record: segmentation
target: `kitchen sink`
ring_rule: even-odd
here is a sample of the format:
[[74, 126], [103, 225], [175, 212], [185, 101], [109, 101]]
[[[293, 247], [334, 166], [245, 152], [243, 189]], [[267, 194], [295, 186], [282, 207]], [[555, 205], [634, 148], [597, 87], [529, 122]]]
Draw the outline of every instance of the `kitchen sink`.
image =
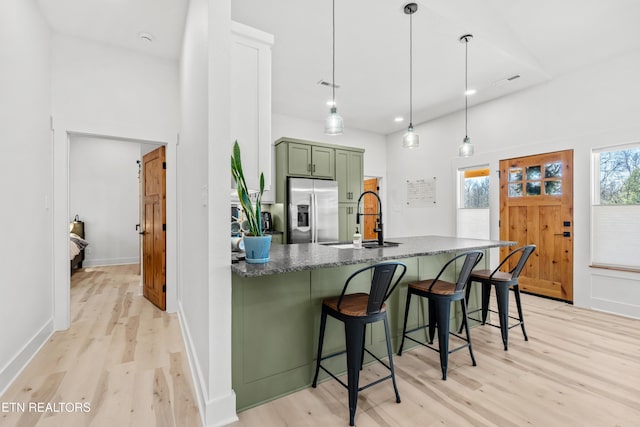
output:
[[399, 246], [400, 243], [387, 241], [384, 241], [382, 246], [377, 243], [379, 242], [375, 241], [367, 241], [362, 244], [363, 248], [367, 248], [371, 249], [371, 248], [392, 247]]
[[342, 243], [338, 244], [328, 244], [324, 246], [326, 246], [335, 248], [340, 249], [353, 249], [353, 243]]
[[[384, 242], [383, 246], [378, 245], [378, 241], [370, 240], [362, 243], [362, 248], [373, 248], [390, 247], [394, 247], [399, 245], [401, 243], [386, 241]], [[321, 245], [335, 248], [340, 249], [353, 249], [353, 242], [331, 242], [329, 243], [320, 243]]]

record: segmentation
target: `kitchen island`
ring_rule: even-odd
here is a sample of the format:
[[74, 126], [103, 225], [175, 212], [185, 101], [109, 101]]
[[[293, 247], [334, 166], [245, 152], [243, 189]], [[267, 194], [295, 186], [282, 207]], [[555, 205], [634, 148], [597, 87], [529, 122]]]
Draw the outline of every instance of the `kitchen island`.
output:
[[[398, 346], [402, 329], [407, 283], [434, 277], [445, 263], [458, 253], [474, 249], [485, 250], [485, 256], [477, 268], [489, 268], [489, 248], [513, 246], [516, 242], [456, 238], [439, 236], [388, 239], [400, 245], [380, 248], [355, 249], [315, 244], [272, 245], [269, 264], [248, 264], [241, 262], [232, 265], [232, 380], [239, 411], [309, 386], [314, 372], [322, 298], [340, 294], [347, 276], [364, 266], [383, 261], [398, 260], [408, 265], [407, 274], [386, 303], [394, 349]], [[344, 348], [344, 329], [339, 322], [329, 319], [325, 336], [324, 353], [331, 353]], [[373, 353], [386, 356], [383, 324], [375, 324], [367, 329], [366, 346]], [[408, 328], [427, 318], [426, 303], [412, 304]], [[347, 370], [344, 357], [337, 357], [326, 363], [335, 373]], [[368, 282], [353, 282], [349, 288], [349, 293], [368, 290]], [[478, 289], [474, 289], [468, 306], [471, 310], [478, 307], [480, 298]], [[456, 326], [460, 318], [459, 304], [452, 312]], [[365, 364], [374, 359], [365, 358]]]

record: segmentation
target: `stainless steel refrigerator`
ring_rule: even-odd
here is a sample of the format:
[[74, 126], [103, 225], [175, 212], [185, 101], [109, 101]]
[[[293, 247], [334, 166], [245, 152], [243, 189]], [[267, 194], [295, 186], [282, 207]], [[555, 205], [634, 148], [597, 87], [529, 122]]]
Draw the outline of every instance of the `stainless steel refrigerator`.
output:
[[326, 180], [288, 177], [287, 182], [288, 197], [287, 202], [288, 208], [287, 243], [308, 243], [337, 242], [339, 238], [338, 197], [338, 182], [330, 180]]

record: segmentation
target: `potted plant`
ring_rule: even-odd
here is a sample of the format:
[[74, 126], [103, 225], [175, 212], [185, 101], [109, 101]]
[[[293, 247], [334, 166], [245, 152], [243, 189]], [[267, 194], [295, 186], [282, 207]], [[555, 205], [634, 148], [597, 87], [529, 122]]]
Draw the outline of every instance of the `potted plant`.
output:
[[255, 202], [255, 208], [252, 202], [243, 172], [239, 143], [235, 140], [231, 160], [231, 169], [233, 178], [236, 183], [239, 202], [244, 212], [248, 224], [249, 234], [245, 234], [244, 238], [245, 256], [246, 262], [256, 264], [265, 263], [269, 261], [269, 253], [272, 235], [263, 235], [261, 216], [261, 202], [264, 189], [264, 174], [260, 173], [259, 188]]

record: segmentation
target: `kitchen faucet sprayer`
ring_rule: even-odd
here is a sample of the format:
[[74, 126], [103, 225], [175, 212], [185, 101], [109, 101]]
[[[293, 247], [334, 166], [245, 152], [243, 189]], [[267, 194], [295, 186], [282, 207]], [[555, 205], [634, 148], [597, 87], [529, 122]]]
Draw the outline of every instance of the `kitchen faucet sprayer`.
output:
[[[369, 190], [362, 193], [358, 199], [357, 203], [356, 216], [356, 224], [360, 225], [360, 216], [373, 215], [378, 217], [376, 221], [377, 222], [376, 227], [372, 230], [378, 234], [378, 246], [384, 246], [383, 228], [382, 215], [382, 207], [381, 200], [378, 194], [373, 191]], [[378, 202], [378, 213], [374, 214], [360, 213], [360, 203], [362, 199], [366, 194], [371, 194], [375, 196]]]

